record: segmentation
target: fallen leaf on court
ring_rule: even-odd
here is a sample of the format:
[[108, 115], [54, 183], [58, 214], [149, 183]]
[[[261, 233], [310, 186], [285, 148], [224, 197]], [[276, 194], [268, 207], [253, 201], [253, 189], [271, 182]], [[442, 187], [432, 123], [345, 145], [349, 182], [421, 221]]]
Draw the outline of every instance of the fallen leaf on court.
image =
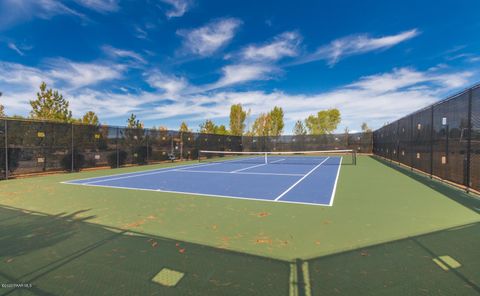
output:
[[269, 213], [267, 212], [261, 212], [256, 215], [259, 217], [266, 217], [272, 214]]
[[139, 220], [141, 221], [137, 221], [129, 224], [124, 225], [123, 228], [127, 228], [138, 227], [144, 224], [145, 222], [145, 220]]
[[259, 238], [261, 239], [256, 239], [256, 243], [259, 244], [271, 244], [272, 242], [272, 240], [267, 238]]

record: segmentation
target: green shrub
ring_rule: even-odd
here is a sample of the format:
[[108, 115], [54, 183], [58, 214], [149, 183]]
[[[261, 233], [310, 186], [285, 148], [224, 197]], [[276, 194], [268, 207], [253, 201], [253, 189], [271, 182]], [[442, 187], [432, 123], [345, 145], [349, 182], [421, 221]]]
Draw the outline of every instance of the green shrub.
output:
[[[117, 168], [117, 151], [113, 151], [115, 152], [110, 153], [107, 158], [108, 163], [111, 168]], [[118, 153], [118, 167], [125, 165], [127, 157], [127, 152], [122, 150], [119, 150]]]
[[[74, 150], [74, 152], [73, 171], [80, 171], [81, 168], [84, 167], [85, 162], [85, 158], [84, 155]], [[68, 153], [63, 157], [61, 161], [61, 165], [64, 170], [71, 171], [72, 169], [72, 153]]]

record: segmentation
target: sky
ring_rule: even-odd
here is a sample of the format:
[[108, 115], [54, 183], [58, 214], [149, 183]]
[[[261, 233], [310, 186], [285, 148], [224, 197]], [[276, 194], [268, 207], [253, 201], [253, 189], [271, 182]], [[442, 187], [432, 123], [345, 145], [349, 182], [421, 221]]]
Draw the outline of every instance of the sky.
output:
[[367, 0], [291, 1], [247, 0], [235, 1], [177, 0], [0, 0], [0, 90], [3, 94], [0, 101], [8, 115], [28, 115], [30, 109], [29, 100], [35, 99], [40, 83], [44, 80], [49, 87], [59, 90], [69, 101], [74, 116], [79, 117], [88, 111], [96, 111], [102, 123], [123, 126], [132, 112], [148, 127], [161, 126], [176, 130], [184, 120], [193, 131], [206, 119], [228, 126], [230, 104], [242, 103], [251, 112], [247, 124], [252, 124], [256, 116], [277, 106], [283, 107], [285, 115], [285, 134], [291, 134], [295, 121], [329, 108], [338, 108], [343, 116], [337, 131], [359, 130], [363, 121], [375, 128], [435, 102], [480, 81], [480, 0], [448, 1], [444, 0], [402, 1]]

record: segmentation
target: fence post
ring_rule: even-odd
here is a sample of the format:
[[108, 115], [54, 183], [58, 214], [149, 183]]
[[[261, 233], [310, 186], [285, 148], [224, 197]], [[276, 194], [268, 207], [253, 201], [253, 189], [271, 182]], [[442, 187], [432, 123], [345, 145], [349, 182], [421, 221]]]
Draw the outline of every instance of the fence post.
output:
[[8, 172], [9, 168], [8, 163], [9, 162], [8, 155], [8, 139], [7, 135], [8, 129], [7, 127], [8, 121], [9, 120], [5, 119], [4, 133], [5, 141], [5, 179], [8, 180]]
[[400, 124], [398, 120], [397, 119], [396, 126], [397, 126], [396, 131], [396, 159], [397, 163], [400, 163]]
[[183, 141], [183, 131], [180, 131], [180, 160], [183, 161], [183, 146], [184, 142]]
[[432, 180], [433, 176], [433, 168], [434, 156], [433, 158], [434, 150], [434, 106], [431, 106], [431, 120], [430, 139], [430, 177]]
[[72, 122], [71, 127], [71, 172], [74, 172], [74, 140], [74, 125]]
[[146, 163], [149, 164], [149, 133], [150, 135], [149, 130], [147, 127], [146, 132]]
[[118, 147], [119, 135], [119, 129], [120, 128], [116, 127], [116, 168], [119, 168], [119, 151]]
[[410, 163], [411, 161], [410, 166], [412, 172], [413, 170], [414, 165], [415, 153], [417, 151], [411, 151], [413, 147], [415, 146], [414, 143], [414, 126], [413, 115], [410, 115], [410, 127], [411, 129], [409, 143], [409, 149], [411, 152]]
[[471, 88], [468, 92], [468, 114], [467, 131], [468, 139], [467, 137], [467, 142], [466, 167], [466, 178], [465, 182], [467, 194], [469, 192], [471, 184], [471, 149], [472, 127], [472, 105], [473, 89]]

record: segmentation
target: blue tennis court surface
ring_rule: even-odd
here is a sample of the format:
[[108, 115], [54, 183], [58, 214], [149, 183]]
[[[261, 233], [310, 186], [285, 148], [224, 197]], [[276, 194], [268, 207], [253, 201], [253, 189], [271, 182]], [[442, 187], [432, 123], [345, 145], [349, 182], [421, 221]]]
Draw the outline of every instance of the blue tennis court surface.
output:
[[306, 204], [315, 205], [332, 206], [339, 176], [342, 158], [335, 155], [335, 157], [325, 157], [309, 158], [307, 162], [290, 163], [283, 158], [271, 158], [268, 163], [243, 162], [229, 161], [193, 164], [132, 173], [114, 175], [63, 182], [67, 184], [153, 191], [220, 197]]

